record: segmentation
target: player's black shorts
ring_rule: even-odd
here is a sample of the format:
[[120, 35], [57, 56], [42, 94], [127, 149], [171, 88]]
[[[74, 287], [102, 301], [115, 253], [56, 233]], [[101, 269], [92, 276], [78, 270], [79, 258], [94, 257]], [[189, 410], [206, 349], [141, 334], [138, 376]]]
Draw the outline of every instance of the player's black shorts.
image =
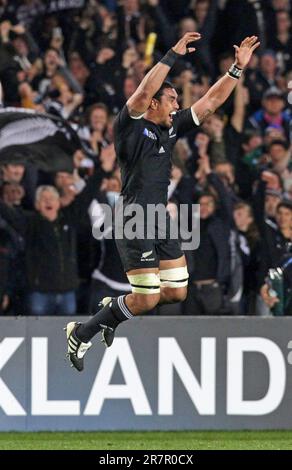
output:
[[158, 240], [137, 239], [131, 240], [125, 239], [116, 239], [116, 244], [125, 272], [133, 269], [150, 268], [155, 268], [159, 267], [159, 260], [170, 260], [180, 258], [184, 254], [180, 247], [179, 241], [170, 239]]
[[180, 258], [184, 254], [177, 239], [176, 232], [172, 231], [172, 226], [173, 222], [167, 210], [160, 221], [157, 220], [151, 221], [147, 214], [147, 210], [144, 208], [142, 213], [135, 225], [140, 226], [140, 238], [130, 232], [125, 237], [125, 229], [128, 223], [131, 219], [132, 215], [125, 215], [125, 212], [119, 212], [120, 218], [115, 218], [115, 226], [114, 233], [116, 244], [125, 272], [133, 269], [150, 268], [158, 268], [160, 260], [171, 260]]

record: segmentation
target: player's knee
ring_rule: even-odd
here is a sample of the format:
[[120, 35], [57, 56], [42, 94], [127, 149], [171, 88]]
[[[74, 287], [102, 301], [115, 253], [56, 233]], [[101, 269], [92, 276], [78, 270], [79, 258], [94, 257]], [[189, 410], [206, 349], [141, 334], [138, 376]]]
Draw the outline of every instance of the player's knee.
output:
[[187, 287], [183, 287], [179, 288], [165, 288], [164, 291], [164, 296], [170, 304], [171, 303], [182, 302], [186, 299], [187, 293]]
[[166, 298], [169, 303], [176, 302], [181, 302], [185, 300], [187, 295], [187, 289], [189, 274], [186, 266], [182, 267], [160, 270], [160, 274], [161, 286], [164, 290], [164, 298]]
[[127, 276], [132, 288], [132, 294], [136, 296], [137, 302], [141, 303], [146, 306], [150, 305], [149, 310], [153, 307], [153, 302], [156, 306], [160, 298], [160, 282], [159, 273], [150, 272], [142, 273], [144, 272], [137, 274], [127, 274]]
[[132, 293], [134, 305], [135, 305], [135, 309], [140, 313], [146, 312], [151, 310], [156, 307], [156, 306], [159, 302], [160, 298], [160, 294], [159, 293], [146, 295], [144, 294]]
[[183, 288], [175, 289], [175, 291], [176, 291], [174, 296], [175, 302], [182, 302], [186, 299], [187, 295], [187, 287], [181, 287]]

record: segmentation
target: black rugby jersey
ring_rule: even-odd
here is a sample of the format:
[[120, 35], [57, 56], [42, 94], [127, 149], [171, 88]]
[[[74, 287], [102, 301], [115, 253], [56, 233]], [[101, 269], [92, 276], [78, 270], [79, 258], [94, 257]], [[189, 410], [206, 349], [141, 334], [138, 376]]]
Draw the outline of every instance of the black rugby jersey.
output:
[[173, 117], [172, 128], [168, 128], [160, 126], [144, 118], [131, 118], [126, 104], [116, 118], [114, 125], [114, 140], [119, 166], [120, 164], [122, 179], [122, 189], [121, 193], [124, 199], [124, 203], [155, 204], [161, 203], [166, 205], [167, 201], [167, 193], [170, 177], [172, 149], [176, 141], [182, 134], [187, 132], [197, 125], [194, 120], [198, 122], [196, 116], [192, 114], [191, 108], [177, 112]]

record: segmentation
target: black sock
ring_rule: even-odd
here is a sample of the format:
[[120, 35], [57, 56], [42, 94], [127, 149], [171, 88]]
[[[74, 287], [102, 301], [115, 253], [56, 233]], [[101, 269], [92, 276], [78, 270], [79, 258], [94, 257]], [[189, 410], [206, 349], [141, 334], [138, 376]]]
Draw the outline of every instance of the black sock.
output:
[[128, 308], [125, 303], [125, 296], [121, 296], [112, 300], [104, 307], [99, 311], [91, 318], [87, 322], [83, 323], [77, 328], [76, 335], [79, 340], [83, 342], [88, 342], [94, 336], [102, 329], [101, 325], [105, 325], [110, 327], [114, 329], [122, 322], [127, 320], [133, 317], [133, 315]]

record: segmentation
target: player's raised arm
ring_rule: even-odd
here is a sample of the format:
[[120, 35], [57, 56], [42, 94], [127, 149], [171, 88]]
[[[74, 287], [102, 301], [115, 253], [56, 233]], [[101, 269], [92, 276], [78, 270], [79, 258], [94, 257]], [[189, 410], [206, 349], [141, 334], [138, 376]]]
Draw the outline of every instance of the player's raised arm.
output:
[[164, 81], [175, 61], [181, 56], [195, 51], [195, 47], [188, 47], [189, 44], [200, 39], [201, 35], [196, 32], [188, 32], [177, 43], [174, 47], [170, 49], [167, 53], [146, 75], [133, 95], [128, 99], [127, 104], [128, 109], [131, 116], [138, 116], [144, 113], [148, 108], [153, 97], [159, 89]]
[[214, 84], [202, 98], [192, 105], [192, 110], [197, 116], [200, 123], [211, 114], [226, 101], [236, 86], [244, 68], [248, 64], [253, 53], [260, 44], [257, 40], [257, 36], [252, 36], [244, 39], [239, 47], [235, 45], [235, 61], [227, 73]]

